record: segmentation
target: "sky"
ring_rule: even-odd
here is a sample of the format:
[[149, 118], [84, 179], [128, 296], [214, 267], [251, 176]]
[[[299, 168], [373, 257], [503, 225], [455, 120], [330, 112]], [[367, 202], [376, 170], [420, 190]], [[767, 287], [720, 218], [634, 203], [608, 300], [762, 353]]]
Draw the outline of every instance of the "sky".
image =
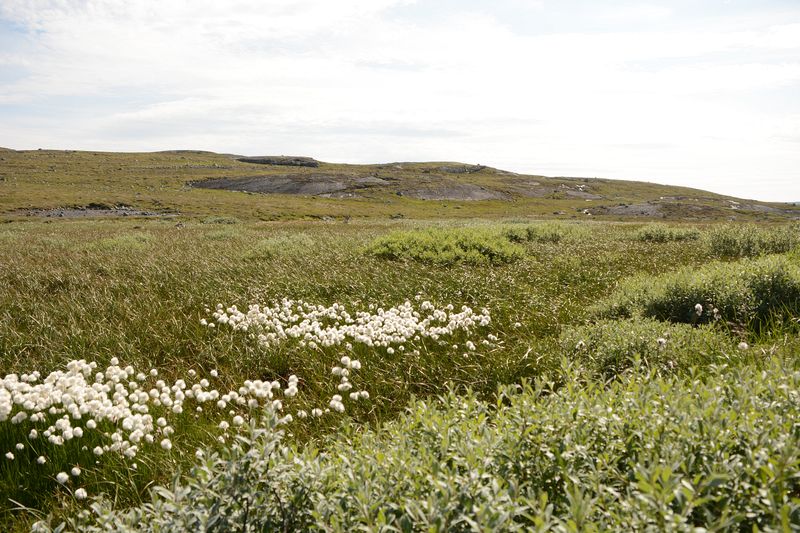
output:
[[250, 155], [304, 155], [331, 162], [457, 161], [540, 175], [618, 178], [689, 186], [745, 198], [776, 201], [800, 201], [800, 0], [686, 0], [639, 2], [611, 0], [0, 0], [0, 146], [18, 149], [45, 148], [120, 151], [195, 149]]

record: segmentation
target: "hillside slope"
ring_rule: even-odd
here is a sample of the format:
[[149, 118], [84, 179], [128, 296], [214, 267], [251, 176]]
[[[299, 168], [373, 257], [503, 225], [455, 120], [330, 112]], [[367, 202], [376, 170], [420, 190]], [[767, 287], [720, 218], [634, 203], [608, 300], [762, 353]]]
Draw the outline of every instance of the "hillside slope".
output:
[[657, 219], [708, 221], [735, 218], [741, 220], [778, 220], [800, 218], [800, 208], [793, 205], [744, 200], [688, 188], [640, 182], [587, 178], [559, 178], [517, 174], [489, 167], [451, 162], [397, 163], [365, 165], [330, 164], [305, 157], [266, 156], [249, 157], [200, 151], [182, 150], [148, 153], [113, 153], [45, 150], [25, 151], [3, 150], [0, 154], [0, 214], [6, 217], [39, 215], [60, 217], [121, 215], [130, 216], [182, 215], [187, 216], [227, 215], [268, 220], [292, 218], [393, 217], [424, 218], [527, 216], [564, 218]]

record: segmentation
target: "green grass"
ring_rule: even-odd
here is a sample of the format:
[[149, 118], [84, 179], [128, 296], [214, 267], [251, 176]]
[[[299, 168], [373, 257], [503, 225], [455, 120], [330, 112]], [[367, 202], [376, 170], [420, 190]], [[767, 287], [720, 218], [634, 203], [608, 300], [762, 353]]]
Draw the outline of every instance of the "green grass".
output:
[[[709, 366], [721, 362], [758, 372], [765, 353], [788, 358], [797, 354], [797, 314], [785, 299], [762, 297], [760, 334], [722, 325], [694, 328], [644, 321], [587, 323], [596, 305], [637, 276], [660, 288], [670, 274], [690, 285], [695, 273], [713, 289], [729, 278], [762, 296], [789, 291], [797, 263], [793, 256], [707, 266], [715, 257], [710, 249], [691, 240], [645, 241], [635, 238], [639, 225], [599, 223], [533, 225], [527, 219], [437, 221], [382, 220], [258, 222], [236, 211], [237, 224], [208, 220], [208, 216], [232, 216], [223, 212], [195, 219], [58, 220], [23, 219], [0, 225], [0, 363], [4, 373], [58, 370], [71, 359], [89, 359], [105, 365], [113, 356], [141, 370], [157, 367], [166, 381], [185, 377], [190, 368], [205, 376], [217, 368], [219, 389], [238, 387], [245, 379], [284, 380], [295, 373], [302, 381], [291, 410], [325, 404], [336, 391], [329, 372], [343, 352], [335, 347], [312, 349], [295, 340], [266, 350], [245, 333], [202, 327], [200, 321], [217, 302], [245, 309], [249, 303], [271, 303], [286, 297], [327, 305], [339, 302], [354, 312], [420, 300], [490, 310], [493, 319], [487, 327], [437, 340], [423, 338], [403, 354], [356, 345], [353, 353], [364, 366], [352, 379], [371, 394], [369, 401], [350, 406], [343, 416], [294, 423], [282, 442], [304, 457], [314, 449], [339, 453], [347, 445], [363, 446], [363, 453], [395, 454], [386, 447], [393, 440], [424, 447], [420, 436], [399, 437], [404, 423], [417, 424], [402, 413], [450, 390], [472, 390], [468, 405], [508, 404], [497, 388], [530, 379], [551, 380], [557, 390], [587, 387], [586, 402], [611, 402], [602, 384], [620, 377], [623, 388], [633, 386], [626, 374], [648, 367], [660, 373], [643, 397], [662, 386], [693, 387], [691, 368], [715, 377]], [[110, 455], [99, 461], [81, 449], [40, 449], [0, 463], [0, 521], [9, 531], [26, 530], [35, 519], [51, 514], [55, 523], [89, 505], [76, 500], [51, 477], [79, 462], [85, 473], [66, 488], [86, 487], [92, 496], [103, 493], [118, 511], [150, 501], [149, 486], [170, 484], [172, 471], [191, 469], [198, 446], [224, 454], [236, 452], [215, 443], [222, 412], [213, 408], [176, 417], [173, 451], [150, 446], [137, 457], [138, 469]], [[3, 425], [0, 431], [0, 458], [26, 435], [27, 425]], [[438, 507], [397, 485], [398, 514], [416, 512], [410, 502]], [[448, 400], [428, 413], [438, 430], [459, 402]], [[537, 395], [526, 405], [530, 413], [562, 412]], [[572, 382], [560, 370], [565, 357], [587, 371]], [[564, 520], [571, 516], [555, 493], [550, 498], [553, 519]], [[759, 283], [761, 273], [783, 272], [773, 285]], [[666, 351], [655, 351], [653, 341], [670, 331]], [[376, 244], [389, 242], [398, 255], [374, 253]], [[592, 349], [578, 354], [571, 350], [578, 336]], [[39, 452], [51, 458], [40, 470], [31, 462]], [[746, 353], [734, 349], [742, 333], [751, 345]], [[102, 437], [93, 436], [80, 443], [91, 449]], [[358, 522], [348, 512], [340, 516], [343, 525]], [[678, 402], [689, 416], [698, 416], [690, 405]], [[337, 483], [331, 476], [307, 482]], [[467, 350], [466, 340], [476, 340], [477, 350]], [[503, 421], [503, 410], [485, 415]], [[498, 338], [486, 345], [478, 341], [491, 335]], [[542, 495], [534, 486], [534, 508]]]

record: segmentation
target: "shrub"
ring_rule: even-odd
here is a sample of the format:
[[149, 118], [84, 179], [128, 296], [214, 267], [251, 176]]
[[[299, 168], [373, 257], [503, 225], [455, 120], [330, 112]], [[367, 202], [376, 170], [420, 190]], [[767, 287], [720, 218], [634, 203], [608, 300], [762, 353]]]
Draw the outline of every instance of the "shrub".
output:
[[658, 243], [688, 241], [698, 240], [700, 236], [700, 232], [694, 228], [685, 228], [672, 226], [665, 224], [652, 223], [641, 227], [634, 235], [635, 240], [651, 243]]
[[508, 239], [512, 242], [520, 243], [527, 242], [552, 243], [559, 243], [564, 236], [562, 231], [557, 226], [551, 225], [530, 225], [525, 227], [517, 227], [509, 229], [505, 234]]
[[[800, 502], [794, 497], [800, 490], [800, 435], [796, 429], [800, 408], [794, 393], [800, 385], [800, 374], [771, 363], [761, 372], [723, 368], [712, 369], [706, 380], [635, 374], [606, 386], [590, 382], [553, 391], [544, 381], [501, 390], [498, 401], [489, 404], [470, 393], [460, 396], [451, 392], [438, 403], [415, 402], [402, 417], [378, 430], [343, 429], [327, 443], [323, 453], [310, 446], [301, 450], [282, 443], [273, 418], [221, 451], [210, 453], [186, 476], [176, 478], [172, 486], [153, 489], [151, 503], [126, 511], [114, 511], [111, 501], [98, 502], [71, 523], [79, 531], [359, 531], [567, 531], [592, 530], [632, 531], [753, 530], [789, 530], [789, 524], [800, 524]], [[577, 376], [567, 375], [563, 381], [575, 384]]]
[[432, 264], [447, 265], [456, 263], [479, 264], [496, 264], [507, 263], [520, 259], [524, 254], [524, 250], [517, 245], [511, 243], [500, 231], [483, 228], [460, 228], [456, 229], [436, 229], [396, 232], [375, 239], [367, 248], [367, 253], [381, 258], [393, 260], [413, 260]]
[[513, 226], [507, 229], [504, 234], [509, 241], [516, 243], [524, 243], [528, 242], [539, 243], [558, 243], [567, 239], [575, 239], [583, 236], [589, 232], [584, 226], [569, 225], [555, 222], [543, 222], [522, 226]]
[[731, 338], [708, 325], [697, 328], [687, 324], [671, 324], [649, 319], [631, 320], [604, 320], [590, 325], [567, 328], [560, 336], [559, 345], [562, 353], [566, 353], [570, 360], [578, 362], [593, 375], [607, 379], [616, 377], [632, 367], [640, 365], [658, 372], [682, 372], [692, 367], [728, 361], [737, 352], [734, 342]]
[[712, 230], [707, 234], [706, 241], [711, 253], [720, 258], [731, 258], [752, 257], [769, 254], [784, 253], [789, 251], [800, 244], [800, 226], [794, 225], [769, 228], [749, 224], [732, 224], [719, 227]]
[[689, 323], [705, 323], [720, 319], [731, 322], [739, 326], [758, 328], [776, 316], [796, 316], [800, 311], [800, 267], [784, 257], [772, 256], [758, 259], [747, 259], [733, 263], [714, 262], [698, 268], [686, 268], [656, 277], [648, 276], [637, 276], [624, 281], [609, 297], [591, 310], [594, 315], [608, 318], [647, 317], [674, 322]]

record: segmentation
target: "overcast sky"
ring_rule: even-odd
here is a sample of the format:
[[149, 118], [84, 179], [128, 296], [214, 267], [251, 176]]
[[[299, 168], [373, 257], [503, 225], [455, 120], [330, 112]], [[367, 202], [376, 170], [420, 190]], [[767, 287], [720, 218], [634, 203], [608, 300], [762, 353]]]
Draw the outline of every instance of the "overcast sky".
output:
[[449, 160], [485, 164], [513, 171], [551, 175], [621, 178], [687, 185], [742, 197], [781, 201], [800, 201], [800, 0], [686, 0], [639, 2], [608, 0], [156, 0], [0, 0], [0, 146], [21, 149], [39, 148], [140, 151], [187, 148], [253, 155], [307, 155], [326, 161], [360, 163], [399, 161]]

